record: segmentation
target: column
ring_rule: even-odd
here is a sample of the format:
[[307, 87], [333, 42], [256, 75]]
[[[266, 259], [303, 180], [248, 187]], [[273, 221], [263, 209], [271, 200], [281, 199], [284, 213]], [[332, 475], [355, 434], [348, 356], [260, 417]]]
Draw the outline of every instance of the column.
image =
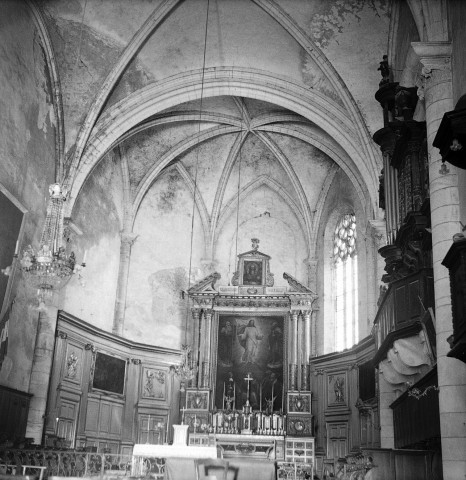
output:
[[306, 391], [310, 391], [309, 372], [310, 372], [309, 359], [311, 355], [311, 310], [307, 310], [302, 312], [303, 319], [304, 353], [304, 360], [301, 366], [301, 389]]
[[125, 231], [121, 232], [120, 259], [115, 305], [114, 314], [114, 320], [112, 332], [115, 334], [122, 336], [123, 332], [128, 278], [130, 262], [131, 248], [137, 237], [134, 233]]
[[213, 310], [208, 309], [204, 313], [205, 317], [204, 328], [204, 351], [203, 362], [202, 387], [206, 388], [210, 387], [210, 376], [211, 354], [211, 340], [212, 322]]
[[193, 326], [193, 343], [192, 341], [193, 349], [192, 353], [194, 364], [196, 367], [196, 371], [195, 378], [191, 382], [192, 386], [196, 387], [200, 387], [200, 379], [202, 372], [200, 371], [202, 367], [200, 355], [201, 325], [201, 313], [200, 309], [192, 308]]
[[37, 325], [36, 337], [29, 388], [29, 393], [33, 395], [30, 402], [26, 432], [25, 436], [33, 438], [35, 444], [41, 444], [44, 425], [44, 419], [46, 411], [47, 397], [53, 357], [56, 324], [58, 311], [56, 307], [42, 305], [39, 310]]
[[289, 377], [289, 390], [297, 390], [298, 384], [298, 364], [297, 357], [298, 353], [297, 350], [298, 346], [297, 341], [297, 333], [298, 311], [290, 311], [290, 327], [289, 332], [290, 342]]
[[314, 357], [318, 355], [317, 348], [316, 340], [317, 336], [317, 312], [319, 311], [319, 307], [317, 303], [317, 299], [313, 302], [313, 306], [311, 314], [311, 356]]
[[466, 429], [464, 421], [466, 417], [466, 365], [455, 358], [447, 358], [449, 347], [446, 338], [452, 334], [451, 299], [448, 269], [440, 264], [452, 243], [452, 236], [460, 230], [458, 181], [455, 167], [448, 165], [450, 172], [445, 175], [440, 174], [441, 158], [438, 150], [431, 146], [444, 113], [453, 109], [451, 67], [450, 61], [451, 42], [413, 42], [412, 45], [423, 66], [424, 90], [420, 89], [421, 96], [425, 97], [427, 138], [429, 153], [429, 173], [432, 226], [432, 238], [437, 351], [440, 423], [442, 440], [443, 475], [445, 480], [462, 478], [466, 469]]

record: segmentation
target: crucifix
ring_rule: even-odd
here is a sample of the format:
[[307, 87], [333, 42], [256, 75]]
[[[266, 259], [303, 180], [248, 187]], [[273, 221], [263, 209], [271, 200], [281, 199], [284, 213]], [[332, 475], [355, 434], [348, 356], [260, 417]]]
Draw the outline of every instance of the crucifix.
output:
[[249, 407], [250, 405], [249, 399], [250, 397], [250, 383], [253, 379], [248, 371], [246, 378], [245, 376], [244, 380], [247, 381], [247, 395], [246, 406]]

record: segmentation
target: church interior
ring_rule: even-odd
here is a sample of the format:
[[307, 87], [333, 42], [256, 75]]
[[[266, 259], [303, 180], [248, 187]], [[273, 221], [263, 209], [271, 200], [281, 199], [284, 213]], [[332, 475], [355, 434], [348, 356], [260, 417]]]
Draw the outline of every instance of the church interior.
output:
[[111, 480], [125, 476], [158, 479], [229, 479], [458, 480], [466, 476], [466, 26], [466, 1], [452, 0], [1, 0], [0, 31], [0, 378], [0, 476], [31, 478], [100, 476]]

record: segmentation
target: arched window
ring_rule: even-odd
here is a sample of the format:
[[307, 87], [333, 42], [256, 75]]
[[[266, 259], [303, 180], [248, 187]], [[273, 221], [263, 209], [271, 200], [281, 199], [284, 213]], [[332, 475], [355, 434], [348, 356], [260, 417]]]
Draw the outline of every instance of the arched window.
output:
[[358, 281], [356, 235], [356, 218], [354, 213], [343, 214], [335, 229], [333, 239], [333, 287], [335, 315], [335, 351], [340, 351], [353, 345], [358, 341]]

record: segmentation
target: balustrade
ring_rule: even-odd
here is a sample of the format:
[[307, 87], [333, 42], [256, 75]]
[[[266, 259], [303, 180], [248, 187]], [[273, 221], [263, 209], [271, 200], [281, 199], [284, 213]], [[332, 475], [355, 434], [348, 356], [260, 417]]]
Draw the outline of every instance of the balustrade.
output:
[[108, 453], [95, 453], [71, 450], [8, 449], [0, 449], [0, 465], [17, 466], [17, 472], [21, 470], [23, 466], [29, 466], [46, 467], [43, 479], [52, 476], [81, 477], [88, 477], [118, 471], [124, 472], [129, 476], [131, 467], [131, 456]]

